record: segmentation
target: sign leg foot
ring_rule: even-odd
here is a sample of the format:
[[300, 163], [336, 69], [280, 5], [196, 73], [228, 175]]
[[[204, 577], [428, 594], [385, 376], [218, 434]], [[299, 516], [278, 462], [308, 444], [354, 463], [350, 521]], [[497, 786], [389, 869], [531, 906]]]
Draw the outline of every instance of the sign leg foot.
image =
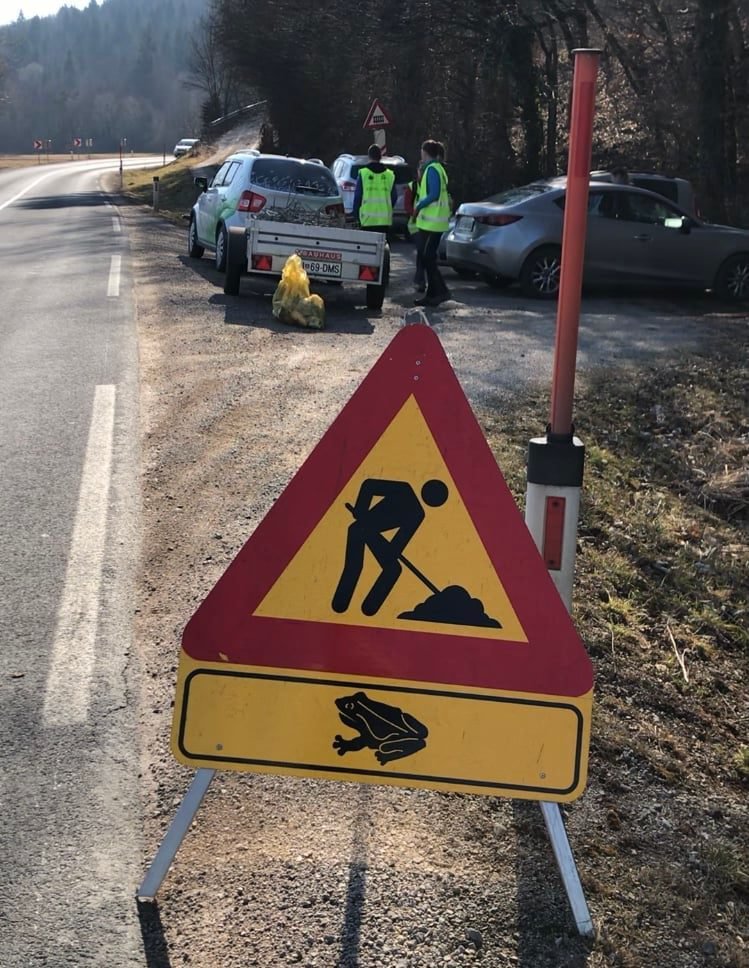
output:
[[579, 934], [585, 937], [594, 937], [595, 930], [574, 859], [558, 804], [551, 802], [539, 802], [549, 838], [551, 843]]
[[189, 788], [182, 801], [171, 823], [154, 859], [137, 891], [136, 896], [138, 900], [153, 901], [169, 869], [189, 827], [215, 774], [215, 770], [203, 768], [197, 770]]

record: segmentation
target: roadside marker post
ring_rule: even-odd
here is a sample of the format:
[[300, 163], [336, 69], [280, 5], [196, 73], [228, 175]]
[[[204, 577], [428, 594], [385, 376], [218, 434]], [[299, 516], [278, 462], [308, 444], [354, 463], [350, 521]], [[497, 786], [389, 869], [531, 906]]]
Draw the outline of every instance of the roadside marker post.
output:
[[[434, 331], [421, 323], [401, 329], [338, 417], [188, 623], [182, 641], [171, 741], [176, 759], [199, 770], [137, 894], [142, 900], [153, 898], [217, 768], [567, 802], [582, 794], [586, 780], [593, 683], [591, 663]], [[561, 845], [553, 844], [561, 864], [569, 864]]]
[[[585, 446], [574, 434], [572, 415], [586, 230], [596, 79], [601, 51], [594, 49], [574, 50], [574, 69], [570, 127], [570, 139], [564, 219], [560, 285], [558, 302], [550, 420], [546, 435], [530, 440], [527, 465], [526, 523], [565, 605], [571, 611], [580, 496], [583, 480]], [[593, 936], [594, 928], [558, 804], [543, 801], [541, 809], [579, 932], [582, 936]]]

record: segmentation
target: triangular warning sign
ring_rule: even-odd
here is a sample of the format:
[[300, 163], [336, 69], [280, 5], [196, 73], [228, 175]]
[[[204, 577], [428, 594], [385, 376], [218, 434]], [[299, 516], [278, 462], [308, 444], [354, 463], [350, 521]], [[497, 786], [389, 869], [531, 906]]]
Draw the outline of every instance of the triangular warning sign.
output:
[[383, 128], [392, 124], [390, 117], [377, 98], [372, 103], [366, 118], [363, 128], [368, 129]]
[[193, 659], [244, 666], [313, 671], [574, 697], [588, 693], [593, 685], [591, 663], [509, 491], [435, 333], [420, 324], [400, 331], [186, 627], [182, 647]]
[[[258, 616], [323, 622], [364, 627], [476, 637], [479, 628], [482, 637], [517, 642], [528, 641], [416, 401], [412, 394], [337, 496], [335, 501], [254, 612]], [[409, 512], [414, 510], [418, 525], [400, 556], [393, 558], [393, 584], [389, 589], [387, 580], [368, 608], [368, 591], [376, 586], [383, 569], [374, 553], [364, 554], [359, 575], [352, 572], [352, 555], [366, 549], [366, 522], [356, 508], [367, 502], [367, 515], [392, 514], [384, 523], [395, 525], [384, 534], [383, 550], [388, 554], [397, 535], [408, 536]], [[439, 506], [429, 507], [429, 481], [444, 500]], [[331, 590], [328, 596], [320, 595], [322, 587]]]

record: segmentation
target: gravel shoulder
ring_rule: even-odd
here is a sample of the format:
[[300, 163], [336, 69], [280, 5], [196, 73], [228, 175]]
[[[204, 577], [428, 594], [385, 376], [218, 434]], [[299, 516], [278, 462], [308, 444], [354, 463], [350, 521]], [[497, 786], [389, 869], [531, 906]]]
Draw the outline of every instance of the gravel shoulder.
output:
[[[585, 942], [576, 936], [537, 805], [470, 796], [271, 777], [218, 774], [161, 890], [158, 908], [142, 913], [144, 940], [149, 966], [188, 964], [208, 968], [290, 965], [433, 968], [437, 964], [540, 967], [618, 964], [600, 942]], [[194, 263], [185, 257], [185, 232], [135, 206], [122, 205], [121, 214], [131, 241], [140, 348], [144, 539], [135, 634], [142, 670], [141, 718], [145, 843], [155, 851], [191, 777], [168, 753], [177, 654], [182, 628], [399, 327], [410, 298], [411, 250], [395, 249], [393, 289], [381, 315], [357, 306], [356, 294], [327, 290], [328, 327], [323, 333], [290, 329], [271, 319], [270, 289], [244, 284], [241, 297], [227, 297], [209, 259]], [[555, 309], [454, 279], [455, 301], [431, 318], [475, 408], [500, 409], [531, 388], [549, 395]], [[688, 314], [667, 299], [591, 299], [586, 299], [580, 335], [581, 381], [587, 368], [614, 363], [623, 367], [693, 349], [726, 320], [710, 301], [697, 300]], [[588, 794], [565, 811], [572, 847], [587, 841], [601, 804]], [[705, 963], [701, 955], [666, 949], [651, 954], [659, 968], [690, 968]]]

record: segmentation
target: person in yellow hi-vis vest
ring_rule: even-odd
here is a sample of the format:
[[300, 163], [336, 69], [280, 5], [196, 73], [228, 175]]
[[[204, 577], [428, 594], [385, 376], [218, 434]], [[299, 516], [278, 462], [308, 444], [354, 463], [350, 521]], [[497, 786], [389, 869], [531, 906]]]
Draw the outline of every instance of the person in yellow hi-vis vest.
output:
[[353, 215], [363, 229], [386, 233], [391, 229], [393, 221], [393, 207], [397, 198], [394, 170], [381, 163], [381, 149], [376, 145], [372, 145], [368, 152], [369, 163], [360, 169], [357, 178], [353, 208]]
[[444, 147], [439, 141], [426, 140], [421, 147], [422, 174], [418, 192], [418, 201], [415, 207], [415, 219], [418, 232], [418, 243], [427, 277], [427, 289], [424, 297], [415, 300], [415, 305], [436, 306], [452, 297], [439, 270], [438, 263], [439, 244], [443, 233], [449, 229], [450, 207], [447, 174], [443, 165]]

